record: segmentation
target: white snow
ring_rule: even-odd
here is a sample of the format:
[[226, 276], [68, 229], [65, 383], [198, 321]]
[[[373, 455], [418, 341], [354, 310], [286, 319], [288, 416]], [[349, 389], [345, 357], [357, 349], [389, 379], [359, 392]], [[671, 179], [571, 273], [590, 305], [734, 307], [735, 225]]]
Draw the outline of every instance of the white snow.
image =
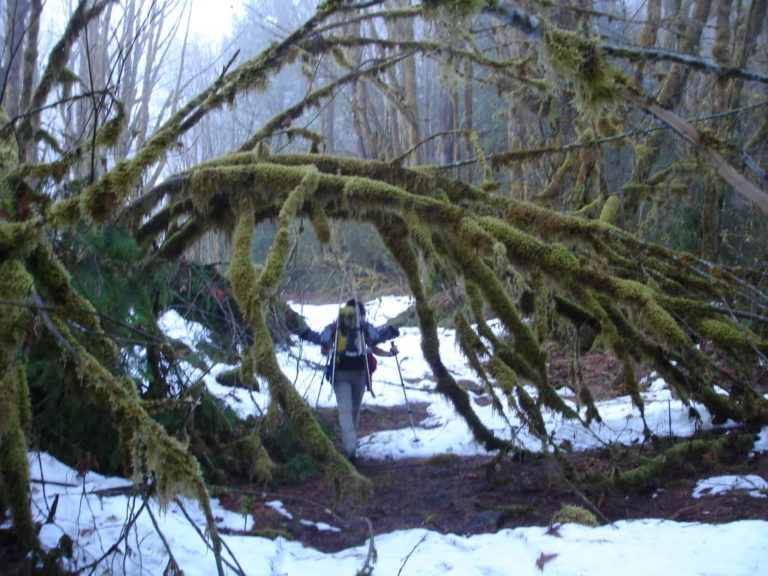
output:
[[[727, 576], [768, 574], [768, 521], [755, 520], [709, 525], [650, 519], [620, 522], [596, 528], [567, 524], [551, 535], [544, 527], [527, 527], [481, 535], [441, 534], [422, 529], [401, 531], [375, 536], [377, 558], [373, 574], [410, 576], [583, 575], [597, 576], [698, 575]], [[55, 500], [56, 512], [52, 522], [43, 524], [40, 537], [45, 547], [55, 547], [64, 533], [75, 541], [75, 555], [67, 566], [79, 570], [101, 559], [94, 574], [161, 575], [169, 563], [169, 549], [185, 576], [217, 574], [214, 556], [204, 542], [204, 517], [196, 502], [180, 501], [161, 511], [154, 500], [145, 502], [122, 491], [130, 482], [89, 472], [83, 477], [45, 453], [30, 453], [32, 506], [36, 520], [44, 523]], [[407, 401], [428, 403], [429, 417], [414, 428], [378, 432], [360, 439], [359, 456], [380, 460], [429, 456], [442, 453], [469, 455], [484, 453], [444, 399], [435, 393], [429, 369], [421, 353], [418, 330], [405, 328], [398, 340], [400, 372], [394, 358], [381, 358], [374, 379], [375, 398], [366, 395], [365, 406], [396, 406]], [[249, 576], [274, 575], [354, 576], [365, 564], [368, 544], [329, 555], [283, 539], [270, 540], [244, 534], [252, 524], [250, 517], [224, 510], [214, 499], [214, 513], [219, 526], [233, 532], [223, 537], [226, 545], [227, 574], [236, 574], [236, 564]], [[581, 424], [548, 414], [547, 425], [557, 439], [570, 441], [575, 449], [584, 449], [608, 442], [634, 443], [642, 439], [643, 424], [628, 398], [618, 398], [598, 405], [604, 421], [585, 430]], [[652, 375], [643, 382], [647, 425], [658, 434], [690, 435], [698, 427], [713, 427], [706, 409], [696, 406], [703, 419], [698, 425], [688, 419], [688, 407], [673, 397], [663, 380]], [[330, 386], [322, 381], [324, 359], [316, 346], [297, 344], [279, 353], [280, 365], [308, 403], [320, 406], [335, 405]], [[270, 399], [264, 384], [254, 393], [218, 385], [214, 376], [229, 367], [216, 366], [207, 374], [188, 367], [190, 378], [203, 379], [211, 392], [224, 399], [241, 417], [265, 412]], [[691, 496], [699, 499], [726, 490], [739, 492], [744, 497], [766, 497], [768, 482], [757, 475], [710, 478], [699, 483]], [[511, 413], [504, 418], [475, 403], [479, 416], [497, 434], [532, 450], [541, 448]], [[456, 378], [474, 379], [457, 348], [451, 330], [441, 330], [440, 350], [445, 364]], [[379, 326], [407, 307], [408, 298], [383, 298], [367, 304], [370, 321]], [[162, 319], [165, 331], [193, 347], [204, 331], [169, 313]], [[338, 305], [296, 306], [316, 331], [334, 319]], [[299, 518], [301, 522], [321, 530], [339, 530], [330, 516], [325, 520]], [[295, 517], [288, 502], [272, 501], [265, 503], [288, 517]], [[755, 443], [755, 452], [768, 450], [768, 427]]]

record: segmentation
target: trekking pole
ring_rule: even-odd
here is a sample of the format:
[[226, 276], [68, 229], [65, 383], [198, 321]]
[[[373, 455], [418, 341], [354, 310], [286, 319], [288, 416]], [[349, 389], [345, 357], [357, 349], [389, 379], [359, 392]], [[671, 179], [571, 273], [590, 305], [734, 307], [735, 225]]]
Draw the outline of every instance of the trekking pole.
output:
[[391, 346], [390, 351], [395, 358], [396, 363], [401, 384], [408, 413], [410, 422], [410, 426], [413, 432], [414, 436], [414, 440], [417, 444], [419, 441], [415, 429], [413, 419], [413, 413], [409, 403], [399, 361], [396, 348], [394, 342], [391, 342]]

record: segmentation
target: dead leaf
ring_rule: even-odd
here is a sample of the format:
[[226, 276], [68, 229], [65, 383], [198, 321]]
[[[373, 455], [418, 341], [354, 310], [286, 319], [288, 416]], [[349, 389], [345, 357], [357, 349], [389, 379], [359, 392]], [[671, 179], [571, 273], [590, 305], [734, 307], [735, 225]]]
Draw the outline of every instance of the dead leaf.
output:
[[544, 565], [555, 558], [558, 554], [546, 554], [542, 552], [536, 562], [536, 566], [538, 567], [540, 571], [543, 571]]

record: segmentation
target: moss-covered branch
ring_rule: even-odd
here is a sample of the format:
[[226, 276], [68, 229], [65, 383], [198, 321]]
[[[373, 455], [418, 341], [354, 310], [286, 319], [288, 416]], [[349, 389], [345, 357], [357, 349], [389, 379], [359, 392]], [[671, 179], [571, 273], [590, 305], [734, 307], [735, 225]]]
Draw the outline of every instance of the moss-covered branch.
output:
[[[371, 488], [368, 480], [358, 474], [354, 467], [337, 452], [306, 404], [279, 367], [263, 310], [264, 295], [273, 288], [283, 271], [286, 253], [285, 238], [279, 234], [270, 252], [269, 264], [261, 274], [257, 273], [251, 258], [251, 240], [255, 225], [253, 207], [247, 194], [242, 194], [236, 206], [237, 223], [233, 235], [233, 255], [230, 268], [230, 276], [234, 294], [246, 318], [253, 328], [254, 342], [251, 352], [257, 372], [267, 381], [271, 396], [288, 418], [295, 436], [307, 449], [314, 460], [324, 467], [327, 476], [334, 487], [338, 497], [349, 492], [360, 495], [367, 495]], [[286, 225], [294, 217], [299, 205], [316, 186], [316, 172], [305, 170], [305, 179], [296, 187], [281, 211], [283, 218], [281, 225]]]

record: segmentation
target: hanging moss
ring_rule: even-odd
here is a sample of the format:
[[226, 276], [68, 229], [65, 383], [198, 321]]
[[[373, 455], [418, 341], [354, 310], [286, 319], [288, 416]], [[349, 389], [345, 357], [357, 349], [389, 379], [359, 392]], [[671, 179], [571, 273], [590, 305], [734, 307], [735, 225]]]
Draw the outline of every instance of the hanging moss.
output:
[[255, 430], [252, 434], [237, 441], [234, 447], [235, 451], [240, 452], [240, 458], [245, 461], [250, 463], [249, 474], [254, 480], [263, 483], [269, 482], [272, 478], [273, 473], [276, 469], [276, 465], [272, 460]]
[[524, 387], [519, 385], [516, 387], [517, 401], [525, 417], [524, 420], [527, 424], [532, 434], [538, 438], [541, 443], [543, 450], [546, 450], [548, 442], [548, 435], [544, 421], [539, 407]]
[[[0, 434], [0, 483], [3, 493], [0, 499], [0, 504], [10, 507], [12, 513], [14, 530], [24, 547], [28, 549], [34, 548], [37, 542], [36, 527], [33, 521], [28, 494], [30, 481], [27, 455], [28, 441], [17, 421], [5, 432]], [[5, 382], [0, 382], [0, 386], [5, 387]]]
[[618, 294], [622, 299], [637, 303], [642, 306], [644, 318], [655, 333], [670, 343], [682, 345], [690, 345], [690, 340], [680, 327], [676, 321], [656, 300], [654, 292], [648, 287], [636, 281], [616, 279], [612, 281]]
[[526, 368], [526, 376], [540, 384], [546, 379], [545, 356], [529, 326], [520, 318], [513, 304], [493, 271], [471, 252], [482, 242], [489, 242], [489, 235], [476, 223], [465, 220], [458, 235], [462, 242], [453, 245], [455, 257], [464, 272], [480, 289], [490, 306], [513, 335], [515, 339], [515, 352], [520, 366]]
[[405, 273], [412, 293], [416, 302], [416, 311], [422, 336], [421, 345], [423, 353], [437, 380], [437, 389], [449, 399], [458, 413], [463, 417], [476, 439], [488, 449], [509, 451], [512, 447], [508, 443], [497, 438], [481, 421], [472, 409], [466, 392], [458, 386], [444, 365], [440, 357], [437, 327], [432, 309], [429, 305], [420, 278], [418, 260], [414, 249], [409, 240], [409, 231], [402, 221], [388, 220], [384, 222], [375, 222], [379, 233], [388, 249]]
[[321, 245], [326, 245], [330, 243], [331, 239], [331, 231], [330, 222], [324, 210], [315, 208], [311, 213], [311, 221], [315, 235]]
[[519, 406], [515, 398], [514, 393], [519, 385], [516, 375], [512, 369], [497, 356], [493, 356], [488, 363], [488, 370], [496, 382], [503, 392], [509, 407], [515, 410], [519, 411]]
[[635, 197], [640, 196], [648, 196], [654, 191], [654, 187], [645, 183], [631, 182], [622, 186], [622, 190], [628, 195]]
[[577, 102], [583, 112], [596, 112], [606, 105], [614, 102], [616, 95], [616, 86], [617, 80], [614, 71], [604, 59], [600, 46], [600, 41], [596, 38], [588, 36], [579, 31], [564, 30], [552, 25], [545, 25], [543, 32], [544, 46], [548, 61], [552, 68], [573, 82]]
[[602, 423], [602, 418], [595, 404], [594, 398], [588, 386], [581, 386], [578, 391], [578, 398], [581, 405], [586, 408], [585, 421], [588, 426], [593, 422]]
[[541, 195], [541, 199], [546, 200], [555, 200], [565, 193], [568, 181], [574, 169], [577, 167], [575, 155], [568, 153], [564, 161], [559, 166], [548, 183]]
[[106, 122], [103, 126], [100, 127], [96, 135], [96, 145], [113, 148], [118, 145], [120, 137], [123, 133], [126, 126], [127, 120], [123, 104], [118, 101], [114, 101], [116, 112], [115, 117]]

